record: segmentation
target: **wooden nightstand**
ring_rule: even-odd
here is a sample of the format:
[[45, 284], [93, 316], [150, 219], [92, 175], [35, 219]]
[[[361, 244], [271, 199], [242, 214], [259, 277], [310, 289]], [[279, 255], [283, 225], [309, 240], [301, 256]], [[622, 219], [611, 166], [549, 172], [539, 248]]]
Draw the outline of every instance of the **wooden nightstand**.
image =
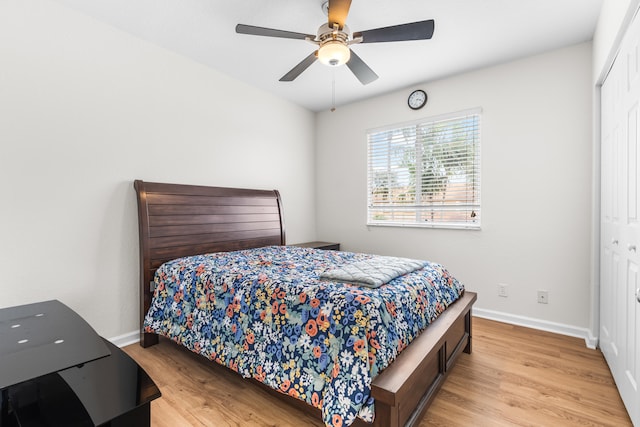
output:
[[340, 251], [340, 243], [336, 243], [319, 241], [313, 241], [311, 242], [300, 243], [294, 244], [289, 245], [294, 246], [307, 248], [311, 248], [327, 250], [333, 250]]

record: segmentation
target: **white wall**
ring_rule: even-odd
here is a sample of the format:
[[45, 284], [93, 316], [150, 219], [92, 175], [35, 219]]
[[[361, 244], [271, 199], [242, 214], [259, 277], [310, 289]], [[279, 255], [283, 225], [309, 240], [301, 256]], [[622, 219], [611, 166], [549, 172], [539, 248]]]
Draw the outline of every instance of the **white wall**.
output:
[[[319, 239], [339, 242], [348, 250], [421, 258], [441, 262], [471, 290], [479, 293], [477, 308], [553, 322], [580, 329], [589, 327], [590, 303], [591, 173], [591, 43], [585, 43], [549, 53], [420, 85], [429, 95], [428, 105], [415, 113], [406, 106], [406, 99], [412, 88], [339, 108], [334, 112], [319, 113], [317, 117], [317, 218]], [[482, 231], [376, 227], [366, 228], [366, 129], [465, 109], [482, 106], [481, 174], [482, 196]], [[537, 289], [549, 290], [549, 305], [537, 304]], [[509, 298], [497, 297], [497, 283], [509, 284]]]
[[[138, 243], [133, 179], [240, 187], [279, 188], [284, 199], [288, 242], [316, 239], [314, 218], [318, 217], [318, 238], [342, 242], [344, 249], [427, 258], [442, 262], [480, 295], [478, 307], [586, 328], [589, 316], [589, 268], [590, 92], [591, 55], [589, 43], [423, 85], [429, 94], [429, 104], [418, 113], [407, 110], [406, 97], [412, 88], [319, 114], [315, 120], [312, 113], [47, 0], [4, 0], [0, 2], [0, 268], [4, 273], [0, 286], [0, 307], [56, 298], [80, 312], [103, 336], [112, 337], [136, 330], [138, 315]], [[479, 231], [366, 228], [366, 151], [364, 132], [369, 128], [476, 106], [483, 107], [483, 229]], [[536, 289], [550, 290], [550, 305], [535, 304]], [[496, 296], [496, 283], [508, 283], [510, 295], [506, 300]], [[607, 32], [599, 28], [601, 40], [610, 40], [618, 18], [610, 20]], [[594, 41], [593, 65], [603, 55]], [[621, 16], [615, 4], [609, 16]]]
[[288, 241], [302, 241], [315, 239], [314, 170], [314, 115], [306, 110], [248, 86], [219, 73], [46, 0], [0, 0], [0, 272], [0, 307], [56, 298], [75, 309], [104, 337], [114, 337], [138, 329], [138, 240], [136, 201], [132, 183], [136, 178], [152, 181], [272, 189], [280, 189], [283, 200]]

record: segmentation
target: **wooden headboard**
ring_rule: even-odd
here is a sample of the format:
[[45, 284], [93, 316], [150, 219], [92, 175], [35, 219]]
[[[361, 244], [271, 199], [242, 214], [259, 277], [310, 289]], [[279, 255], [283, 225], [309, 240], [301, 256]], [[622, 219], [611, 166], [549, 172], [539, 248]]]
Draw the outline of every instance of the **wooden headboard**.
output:
[[141, 332], [140, 343], [144, 348], [157, 343], [157, 335], [142, 332], [142, 322], [150, 306], [152, 296], [151, 283], [158, 267], [164, 262], [186, 256], [215, 252], [238, 250], [271, 245], [285, 245], [285, 233], [281, 200], [278, 190], [257, 190], [157, 183], [135, 180], [134, 185], [137, 194], [140, 250], [140, 318]]

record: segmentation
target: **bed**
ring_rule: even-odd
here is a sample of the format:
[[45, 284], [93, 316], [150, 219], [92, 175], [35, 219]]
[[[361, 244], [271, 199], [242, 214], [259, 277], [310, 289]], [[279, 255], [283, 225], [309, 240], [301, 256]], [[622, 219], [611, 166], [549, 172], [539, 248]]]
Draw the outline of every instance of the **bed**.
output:
[[[140, 296], [141, 346], [147, 347], [158, 343], [158, 335], [150, 332], [149, 322], [143, 327], [145, 318], [150, 311], [155, 286], [163, 280], [154, 278], [161, 267], [159, 276], [166, 275], [167, 262], [181, 262], [184, 257], [211, 254], [218, 264], [227, 262], [227, 256], [237, 252], [251, 265], [254, 256], [263, 259], [275, 259], [279, 256], [315, 259], [322, 267], [326, 257], [348, 261], [366, 255], [286, 247], [282, 204], [278, 191], [256, 190], [155, 183], [136, 180], [134, 184], [138, 202], [140, 249]], [[471, 353], [471, 308], [477, 297], [473, 292], [463, 291], [437, 318], [372, 379], [368, 391], [375, 402], [375, 417], [372, 424], [352, 416], [348, 421], [354, 426], [416, 426], [461, 352]], [[308, 404], [289, 395], [280, 383], [280, 390], [274, 393], [322, 419], [321, 403]], [[368, 294], [350, 285], [345, 285], [348, 294]], [[221, 363], [219, 355], [207, 354], [211, 358]], [[324, 413], [325, 424], [330, 425], [332, 420]], [[341, 425], [344, 419], [340, 418], [332, 425]], [[227, 363], [234, 371], [238, 367]]]

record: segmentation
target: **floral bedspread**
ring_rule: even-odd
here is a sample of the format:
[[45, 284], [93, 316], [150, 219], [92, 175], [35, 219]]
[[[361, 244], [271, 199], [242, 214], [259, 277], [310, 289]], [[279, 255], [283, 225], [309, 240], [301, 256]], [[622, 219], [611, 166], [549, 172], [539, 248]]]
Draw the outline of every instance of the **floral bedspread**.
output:
[[463, 293], [464, 287], [440, 265], [430, 262], [424, 268], [395, 279], [376, 289], [319, 280], [320, 273], [337, 266], [366, 259], [372, 255], [284, 246], [273, 246], [242, 251], [210, 254], [178, 259], [161, 265], [155, 277], [156, 288], [151, 306], [144, 323], [144, 330], [166, 336], [190, 349], [234, 370], [245, 377], [252, 377], [272, 387], [321, 409], [326, 426], [349, 426], [357, 416], [370, 423], [374, 416], [374, 401], [370, 394], [371, 381], [432, 321]]

